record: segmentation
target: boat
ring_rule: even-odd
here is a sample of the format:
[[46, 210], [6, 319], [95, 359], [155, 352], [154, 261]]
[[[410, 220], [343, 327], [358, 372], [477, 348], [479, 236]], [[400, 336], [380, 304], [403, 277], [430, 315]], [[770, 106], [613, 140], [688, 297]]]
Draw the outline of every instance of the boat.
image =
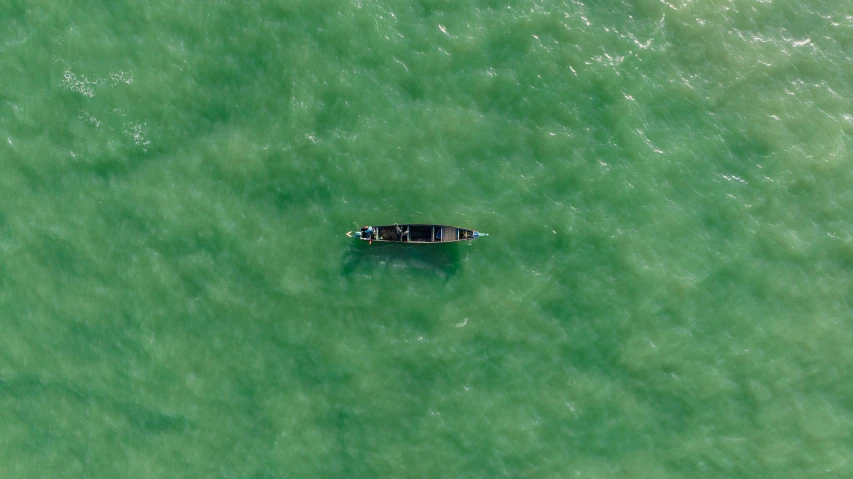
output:
[[394, 243], [427, 244], [471, 241], [489, 235], [474, 230], [453, 226], [433, 224], [395, 224], [393, 225], [372, 226], [374, 231], [372, 235], [365, 234], [361, 231], [347, 232], [346, 236], [366, 241], [372, 241]]

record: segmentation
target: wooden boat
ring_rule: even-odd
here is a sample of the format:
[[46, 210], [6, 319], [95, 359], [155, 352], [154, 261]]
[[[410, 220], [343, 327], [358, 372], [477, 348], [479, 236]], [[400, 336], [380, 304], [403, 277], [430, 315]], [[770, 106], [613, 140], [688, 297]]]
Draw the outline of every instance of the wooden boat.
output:
[[368, 241], [419, 244], [444, 243], [470, 241], [489, 235], [474, 230], [445, 225], [425, 224], [396, 224], [394, 225], [373, 226], [374, 232], [371, 238], [360, 231], [348, 232], [346, 236]]

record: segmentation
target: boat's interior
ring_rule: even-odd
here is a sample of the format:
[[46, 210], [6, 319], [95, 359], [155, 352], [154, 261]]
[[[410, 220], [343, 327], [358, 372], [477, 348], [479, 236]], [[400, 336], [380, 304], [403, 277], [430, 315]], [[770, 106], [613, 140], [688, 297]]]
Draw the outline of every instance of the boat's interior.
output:
[[406, 226], [404, 225], [394, 225], [390, 226], [378, 226], [378, 239], [384, 241], [402, 241]]
[[434, 236], [434, 232], [435, 226], [431, 225], [410, 225], [409, 227], [408, 242], [433, 242]]
[[389, 226], [379, 226], [377, 239], [381, 241], [388, 241], [418, 243], [449, 242], [453, 241], [473, 239], [473, 231], [457, 228], [452, 226], [432, 225], [391, 225]]

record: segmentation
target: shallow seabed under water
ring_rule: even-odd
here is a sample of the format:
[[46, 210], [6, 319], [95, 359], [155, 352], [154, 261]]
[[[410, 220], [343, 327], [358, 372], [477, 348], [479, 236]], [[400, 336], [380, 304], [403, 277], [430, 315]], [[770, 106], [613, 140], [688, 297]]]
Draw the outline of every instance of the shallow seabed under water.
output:
[[[853, 125], [853, 18], [848, 3], [835, 1], [761, 2], [741, 0], [539, 1], [122, 1], [0, 2], [0, 446], [0, 477], [445, 478], [853, 478], [853, 316], [852, 149]], [[473, 243], [413, 248], [357, 242], [343, 235], [363, 224], [450, 223], [492, 234]]]

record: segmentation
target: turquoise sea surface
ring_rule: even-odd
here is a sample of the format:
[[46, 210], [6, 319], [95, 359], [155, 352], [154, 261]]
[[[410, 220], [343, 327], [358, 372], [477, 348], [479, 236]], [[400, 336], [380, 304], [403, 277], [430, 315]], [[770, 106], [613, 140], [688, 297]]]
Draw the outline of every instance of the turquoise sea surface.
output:
[[[853, 478], [853, 16], [853, 4], [832, 0], [613, 0], [400, 0], [0, 1], [0, 478]], [[344, 236], [363, 224], [450, 223], [491, 234], [470, 244], [413, 246], [366, 244]]]

